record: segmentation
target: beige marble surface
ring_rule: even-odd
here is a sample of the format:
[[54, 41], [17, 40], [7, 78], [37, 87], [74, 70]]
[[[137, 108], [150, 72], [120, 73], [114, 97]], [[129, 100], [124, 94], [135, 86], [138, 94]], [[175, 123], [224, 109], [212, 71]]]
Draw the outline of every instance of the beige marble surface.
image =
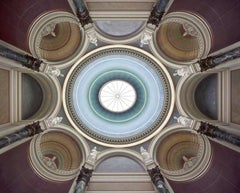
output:
[[240, 70], [235, 70], [231, 72], [231, 122], [235, 123], [240, 125]]
[[9, 89], [10, 91], [9, 85], [9, 81], [10, 75], [8, 70], [0, 69], [0, 125], [3, 124], [10, 122], [10, 100]]

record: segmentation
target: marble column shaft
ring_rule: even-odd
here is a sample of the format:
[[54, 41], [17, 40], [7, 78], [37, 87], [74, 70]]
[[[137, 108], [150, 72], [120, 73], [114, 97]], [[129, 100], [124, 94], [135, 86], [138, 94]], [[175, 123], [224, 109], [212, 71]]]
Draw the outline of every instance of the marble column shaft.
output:
[[169, 193], [169, 192], [165, 185], [163, 176], [161, 174], [160, 170], [158, 166], [156, 166], [156, 167], [149, 170], [148, 169], [149, 176], [150, 176], [153, 183], [157, 189], [159, 193]]
[[39, 122], [35, 122], [35, 123], [26, 126], [22, 129], [14, 133], [8, 135], [1, 138], [0, 139], [0, 148], [2, 148], [8, 145], [25, 138], [33, 136], [38, 133], [42, 132], [42, 130], [39, 124]]
[[73, 0], [74, 3], [78, 12], [82, 13], [83, 12], [87, 9], [86, 8], [85, 4], [83, 0]]
[[94, 23], [93, 22], [89, 14], [89, 11], [87, 9], [83, 0], [75, 0], [73, 1], [76, 8], [76, 12], [78, 13], [76, 13], [80, 23], [81, 23], [82, 28], [83, 27], [88, 24], [90, 23]]
[[230, 134], [226, 132], [221, 130], [216, 126], [203, 122], [201, 122], [201, 124], [198, 130], [196, 131], [207, 136], [218, 139], [223, 140], [227, 142], [240, 147], [240, 137], [236, 136], [237, 135]]
[[3, 46], [0, 46], [0, 56], [6, 57], [6, 58], [14, 60], [21, 63], [24, 66], [33, 70], [38, 71], [39, 71], [40, 66], [42, 62], [42, 61], [33, 57], [28, 55], [24, 55], [16, 52], [10, 49]]
[[163, 15], [164, 15], [167, 4], [168, 6], [169, 0], [159, 0], [152, 10], [148, 20], [147, 23], [150, 23], [154, 25], [158, 26], [161, 20]]
[[239, 47], [225, 53], [214, 56], [211, 56], [201, 60], [198, 62], [200, 66], [202, 72], [215, 67], [216, 66], [228, 61], [238, 58], [240, 58], [240, 47]]
[[92, 175], [93, 170], [89, 169], [84, 166], [83, 165], [80, 171], [80, 173], [77, 179], [77, 184], [75, 190], [75, 192], [73, 193], [84, 193]]

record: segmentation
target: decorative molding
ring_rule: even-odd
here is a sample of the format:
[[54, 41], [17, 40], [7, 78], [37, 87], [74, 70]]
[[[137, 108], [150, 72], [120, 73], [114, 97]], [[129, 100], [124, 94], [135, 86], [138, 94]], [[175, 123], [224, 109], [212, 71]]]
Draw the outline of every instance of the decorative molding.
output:
[[63, 118], [64, 117], [51, 117], [49, 118], [45, 120], [44, 120], [47, 126], [50, 127], [55, 127], [59, 124], [60, 124]]

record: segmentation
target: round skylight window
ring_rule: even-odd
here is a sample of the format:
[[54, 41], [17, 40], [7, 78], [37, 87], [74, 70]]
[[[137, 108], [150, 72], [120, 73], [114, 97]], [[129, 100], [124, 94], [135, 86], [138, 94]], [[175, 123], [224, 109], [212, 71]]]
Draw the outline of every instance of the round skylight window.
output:
[[114, 80], [106, 83], [102, 86], [99, 92], [99, 100], [101, 105], [106, 109], [112, 112], [120, 113], [130, 109], [135, 103], [136, 101], [136, 96], [137, 98], [136, 92], [133, 86], [129, 83], [125, 81], [121, 80]]

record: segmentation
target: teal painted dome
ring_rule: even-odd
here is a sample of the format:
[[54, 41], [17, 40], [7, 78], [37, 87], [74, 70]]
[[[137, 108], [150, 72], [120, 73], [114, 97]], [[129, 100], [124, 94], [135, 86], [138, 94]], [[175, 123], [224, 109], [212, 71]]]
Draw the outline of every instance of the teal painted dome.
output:
[[173, 94], [172, 83], [167, 71], [157, 60], [143, 51], [129, 46], [107, 46], [96, 50], [88, 54], [73, 66], [68, 75], [65, 85], [65, 101], [67, 114], [70, 121], [79, 132], [91, 140], [107, 145], [114, 146], [122, 146], [142, 141], [152, 136], [157, 132], [165, 125], [173, 107]]

